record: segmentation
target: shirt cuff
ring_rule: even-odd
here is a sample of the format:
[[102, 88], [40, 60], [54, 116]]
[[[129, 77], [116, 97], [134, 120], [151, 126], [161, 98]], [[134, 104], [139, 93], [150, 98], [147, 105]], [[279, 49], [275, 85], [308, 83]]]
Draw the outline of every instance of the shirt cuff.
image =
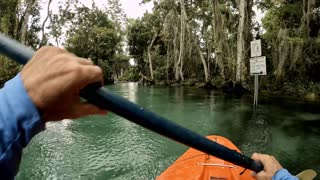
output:
[[298, 177], [294, 176], [287, 171], [289, 170], [287, 170], [283, 168], [283, 169], [278, 170], [272, 178], [272, 180], [299, 180]]

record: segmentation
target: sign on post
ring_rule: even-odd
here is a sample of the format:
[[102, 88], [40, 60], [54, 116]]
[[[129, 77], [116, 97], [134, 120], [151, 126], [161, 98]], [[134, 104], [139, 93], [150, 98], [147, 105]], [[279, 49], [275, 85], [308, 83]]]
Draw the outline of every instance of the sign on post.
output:
[[250, 59], [250, 74], [253, 75], [267, 75], [266, 64], [266, 57], [264, 56], [260, 57], [254, 57]]
[[266, 66], [266, 57], [264, 56], [262, 56], [261, 44], [261, 40], [253, 40], [255, 41], [251, 41], [251, 56], [252, 58], [250, 60], [250, 74], [255, 76], [255, 80], [254, 87], [255, 85], [254, 92], [254, 107], [257, 107], [258, 103], [258, 96], [259, 80], [258, 76], [261, 75], [267, 75]]
[[255, 41], [251, 41], [251, 57], [257, 57], [262, 55], [261, 44], [261, 40], [253, 40]]

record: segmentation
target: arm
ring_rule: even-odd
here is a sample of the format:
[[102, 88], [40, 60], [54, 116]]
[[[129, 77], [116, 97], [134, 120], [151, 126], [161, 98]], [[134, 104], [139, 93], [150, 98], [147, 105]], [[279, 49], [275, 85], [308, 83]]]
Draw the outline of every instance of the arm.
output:
[[90, 61], [76, 56], [62, 49], [53, 47], [44, 47], [37, 51], [33, 57], [23, 68], [21, 72], [13, 79], [6, 83], [3, 89], [0, 90], [0, 179], [13, 179], [18, 170], [23, 148], [27, 146], [33, 136], [43, 130], [46, 122], [51, 121], [58, 121], [64, 119], [75, 119], [84, 116], [95, 114], [100, 114], [105, 115], [106, 111], [102, 110], [95, 106], [81, 101], [79, 96], [80, 90], [89, 84], [96, 82], [102, 82], [103, 79], [102, 70]]
[[22, 150], [30, 141], [32, 137], [44, 129], [44, 124], [41, 120], [38, 112], [27, 93], [23, 85], [21, 78], [21, 74], [18, 74], [16, 77], [6, 83], [3, 89], [0, 90], [0, 149], [0, 175], [1, 179], [12, 179], [17, 172], [21, 158]]
[[281, 169], [277, 171], [272, 178], [272, 180], [299, 180], [298, 177], [292, 175], [285, 169]]
[[264, 166], [264, 170], [256, 174], [257, 173], [253, 173], [253, 175], [256, 179], [261, 180], [298, 180], [298, 178], [297, 177], [290, 174], [287, 170], [283, 168], [279, 162], [275, 159], [275, 157], [269, 155], [263, 154], [254, 153], [252, 157], [252, 159], [262, 162], [263, 166]]

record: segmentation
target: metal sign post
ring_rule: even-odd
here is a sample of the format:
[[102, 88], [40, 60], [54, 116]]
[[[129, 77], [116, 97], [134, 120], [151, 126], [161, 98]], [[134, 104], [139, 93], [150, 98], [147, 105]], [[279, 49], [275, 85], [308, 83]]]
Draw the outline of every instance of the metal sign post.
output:
[[264, 56], [260, 56], [262, 55], [261, 46], [261, 40], [256, 40], [251, 42], [251, 56], [252, 58], [250, 60], [250, 74], [255, 77], [254, 82], [254, 107], [257, 107], [258, 103], [258, 99], [259, 81], [259, 75], [267, 75], [266, 66], [266, 57]]
[[258, 91], [259, 85], [258, 84], [259, 78], [258, 74], [253, 75], [255, 76], [255, 80], [254, 87], [255, 85], [254, 94], [254, 107], [257, 107], [258, 103]]

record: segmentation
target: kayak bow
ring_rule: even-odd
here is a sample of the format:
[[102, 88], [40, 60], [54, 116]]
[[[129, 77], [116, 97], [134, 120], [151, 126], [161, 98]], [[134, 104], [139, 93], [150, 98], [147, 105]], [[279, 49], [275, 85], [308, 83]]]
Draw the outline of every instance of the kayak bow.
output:
[[[218, 158], [204, 153], [194, 149], [190, 148], [159, 176], [158, 175], [157, 180], [186, 180], [190, 179], [195, 180], [255, 180], [251, 175], [251, 171], [245, 169], [241, 167]], [[225, 138], [220, 136], [207, 136], [207, 138], [220, 144], [236, 151], [240, 153], [240, 151], [232, 142]]]

